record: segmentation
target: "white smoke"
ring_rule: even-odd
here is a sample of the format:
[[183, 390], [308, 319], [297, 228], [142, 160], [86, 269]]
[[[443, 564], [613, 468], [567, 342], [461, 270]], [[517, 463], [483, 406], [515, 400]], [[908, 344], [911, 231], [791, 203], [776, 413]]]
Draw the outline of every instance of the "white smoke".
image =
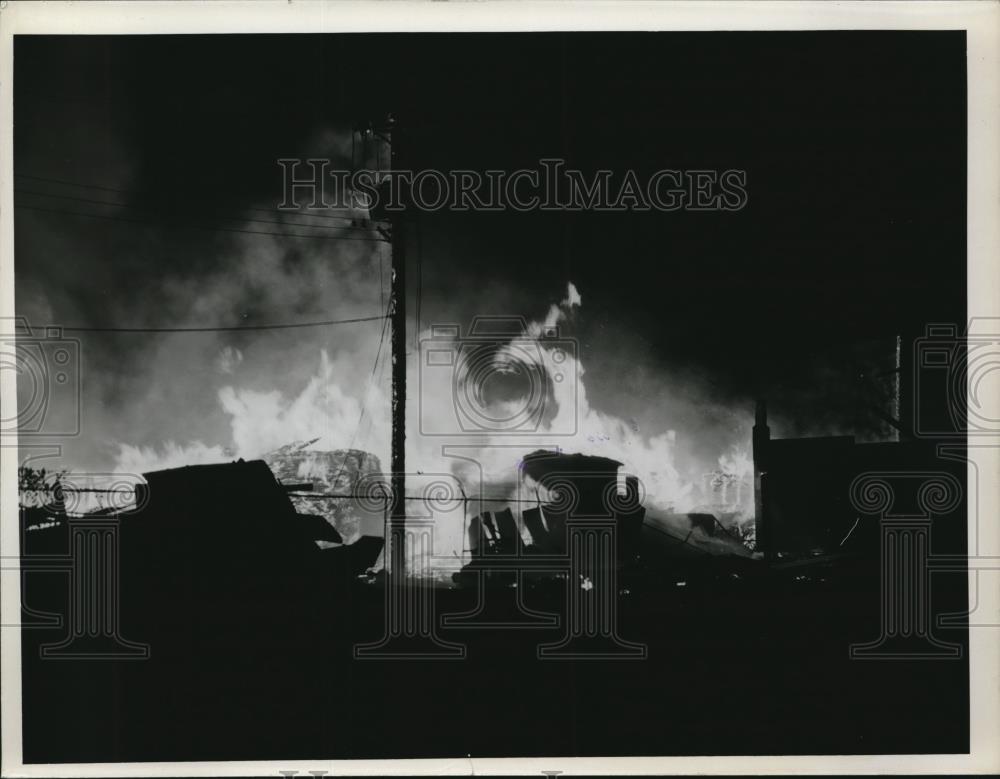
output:
[[139, 475], [146, 472], [195, 465], [225, 462], [233, 459], [222, 446], [210, 446], [198, 441], [183, 445], [169, 440], [158, 446], [135, 446], [128, 444], [119, 444], [118, 457], [115, 469], [115, 473]]
[[240, 349], [230, 346], [226, 346], [220, 351], [216, 361], [216, 366], [219, 371], [224, 374], [233, 374], [235, 370], [243, 360], [243, 355]]
[[[625, 472], [639, 477], [648, 509], [663, 512], [691, 511], [695, 503], [694, 484], [682, 477], [675, 462], [681, 442], [671, 427], [644, 437], [632, 423], [591, 406], [581, 356], [566, 346], [566, 337], [548, 338], [552, 330], [567, 325], [571, 313], [582, 306], [582, 296], [571, 282], [562, 301], [551, 305], [544, 317], [527, 323], [523, 333], [509, 338], [496, 349], [492, 368], [498, 372], [508, 371], [515, 362], [535, 372], [547, 389], [544, 412], [538, 426], [517, 433], [458, 429], [455, 394], [472, 388], [456, 382], [453, 371], [421, 372], [415, 353], [408, 366], [407, 447], [408, 494], [419, 494], [429, 484], [446, 485], [453, 499], [435, 502], [435, 547], [445, 556], [462, 554], [466, 520], [481, 510], [499, 510], [501, 502], [470, 502], [466, 513], [457, 497], [517, 498], [521, 486], [518, 462], [526, 453], [543, 448], [607, 457], [623, 462]], [[129, 472], [208, 462], [257, 458], [293, 441], [317, 439], [307, 447], [315, 452], [358, 447], [377, 455], [387, 470], [389, 461], [390, 419], [385, 354], [367, 384], [343, 378], [357, 376], [358, 353], [342, 352], [333, 359], [321, 348], [317, 368], [296, 395], [227, 385], [218, 391], [218, 401], [230, 420], [231, 442], [225, 450], [196, 441], [184, 447], [169, 441], [159, 448], [120, 446], [119, 466]], [[525, 398], [486, 399], [484, 411], [498, 418], [510, 417], [523, 405]], [[749, 461], [745, 453], [734, 450], [718, 458], [723, 469], [745, 471]], [[454, 435], [439, 437], [424, 434], [428, 419], [440, 428], [452, 427]], [[432, 335], [428, 330], [420, 335], [422, 341]]]

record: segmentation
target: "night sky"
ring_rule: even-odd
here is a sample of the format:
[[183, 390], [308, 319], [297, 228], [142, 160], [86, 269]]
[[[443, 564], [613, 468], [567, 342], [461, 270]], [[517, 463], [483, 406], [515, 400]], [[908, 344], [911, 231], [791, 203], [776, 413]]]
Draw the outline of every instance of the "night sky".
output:
[[[247, 283], [229, 296], [217, 292], [240, 274], [254, 237], [190, 227], [233, 226], [232, 215], [277, 206], [282, 194], [277, 157], [336, 156], [321, 139], [340, 137], [358, 120], [394, 113], [405, 133], [406, 168], [535, 168], [542, 157], [560, 157], [582, 171], [634, 169], [642, 179], [658, 169], [746, 169], [748, 205], [737, 213], [425, 213], [413, 216], [409, 233], [409, 291], [421, 290], [421, 327], [433, 321], [467, 322], [475, 314], [543, 315], [573, 281], [584, 299], [571, 325], [581, 344], [593, 404], [649, 429], [698, 427], [697, 408], [737, 408], [743, 426], [755, 396], [765, 395], [790, 429], [809, 431], [845, 395], [835, 371], [856, 342], [922, 330], [924, 322], [965, 320], [965, 41], [963, 32], [811, 32], [807, 33], [636, 33], [18, 38], [15, 42], [16, 297], [18, 311], [34, 324], [106, 326], [268, 323], [379, 313], [378, 288], [357, 284], [346, 298], [318, 290], [314, 275], [280, 295]], [[263, 355], [245, 336], [194, 346], [167, 345], [164, 339], [89, 334], [83, 341], [85, 402], [94, 446], [76, 450], [89, 457], [118, 440], [146, 446], [169, 440], [226, 444], [227, 425], [203, 365], [226, 345]], [[363, 355], [378, 338], [378, 327], [362, 336], [312, 332], [298, 341], [269, 339], [268, 369], [244, 377], [247, 386], [295, 394], [316, 366], [315, 349], [352, 337], [346, 353]], [[330, 273], [359, 270], [372, 246], [288, 242], [278, 247], [282, 275], [299, 278], [299, 264], [330, 256]], [[28, 209], [23, 206], [135, 216], [136, 222], [95, 219]], [[663, 418], [683, 384], [687, 420]], [[89, 184], [89, 189], [48, 183], [26, 176]], [[111, 200], [124, 205], [113, 212], [85, 200]], [[372, 369], [367, 355], [352, 381]]]

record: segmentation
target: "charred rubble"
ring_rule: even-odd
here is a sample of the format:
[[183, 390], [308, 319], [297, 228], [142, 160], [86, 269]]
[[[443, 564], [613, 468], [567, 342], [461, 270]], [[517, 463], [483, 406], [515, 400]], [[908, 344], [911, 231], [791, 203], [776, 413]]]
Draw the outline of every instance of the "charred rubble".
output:
[[[342, 755], [367, 755], [383, 730], [366, 724], [397, 715], [380, 703], [419, 678], [404, 664], [352, 663], [354, 646], [382, 635], [385, 601], [375, 576], [384, 537], [364, 532], [349, 544], [336, 525], [340, 515], [323, 516], [295, 496], [344, 490], [337, 459], [294, 450], [278, 465], [258, 461], [186, 467], [146, 474], [136, 510], [68, 518], [23, 534], [25, 624], [42, 628], [47, 615], [69, 614], [65, 582], [30, 568], [30, 558], [65, 558], [89, 523], [115, 524], [120, 544], [120, 623], [112, 634], [96, 634], [112, 652], [150, 649], [142, 663], [48, 663], [44, 652], [73, 646], [75, 627], [22, 631], [27, 698], [25, 754], [80, 762], [113, 757], [135, 760], [182, 754], [189, 759], [215, 759], [242, 749], [268, 760], [318, 745]], [[555, 631], [549, 616], [566, 608], [566, 591], [582, 605], [602, 592], [618, 600], [622, 637], [650, 645], [650, 662], [625, 678], [621, 664], [595, 680], [627, 678], [638, 706], [645, 706], [640, 690], [665, 689], [695, 708], [705, 692], [702, 680], [722, 674], [747, 702], [778, 681], [783, 670], [809, 662], [826, 694], [851, 700], [872, 682], [847, 664], [847, 644], [878, 637], [880, 543], [878, 518], [859, 515], [845, 495], [858, 474], [881, 468], [919, 472], [935, 454], [918, 442], [858, 444], [848, 439], [770, 439], [762, 412], [754, 440], [761, 549], [752, 555], [709, 511], [670, 515], [643, 505], [640, 482], [613, 459], [537, 451], [521, 462], [523, 478], [537, 488], [537, 500], [480, 513], [468, 523], [470, 560], [445, 587], [435, 581], [433, 599], [446, 637], [463, 628], [448, 616], [474, 613], [476, 601], [487, 606], [470, 620]], [[469, 705], [463, 689], [493, 685], [492, 701], [511, 716], [541, 717], [551, 703], [552, 666], [510, 665], [510, 657], [533, 657], [543, 632], [482, 630], [461, 632], [472, 660], [461, 683], [425, 690], [440, 719]], [[615, 527], [615, 554], [579, 580], [551, 569], [571, 553], [573, 533]], [[963, 502], [935, 521], [934, 552], [964, 549]], [[773, 731], [751, 728], [736, 736], [740, 749], [772, 748]], [[296, 460], [319, 461], [334, 478], [305, 482]], [[506, 694], [514, 667], [529, 680], [512, 695]], [[960, 609], [965, 590], [934, 591]], [[74, 737], [54, 747], [45, 737], [53, 727]], [[679, 675], [672, 656], [705, 672]], [[408, 741], [404, 748], [433, 755], [433, 745]], [[226, 722], [234, 740], [220, 741], [217, 723]], [[934, 466], [961, 475], [964, 463]], [[832, 662], [841, 681], [824, 681]], [[453, 727], [466, 727], [465, 717], [454, 713]], [[330, 747], [334, 726], [345, 735]], [[812, 648], [835, 648], [836, 659]], [[402, 707], [399, 733], [411, 709]], [[480, 732], [469, 725], [469, 744]], [[43, 524], [36, 510], [29, 525]], [[588, 711], [601, 723], [602, 709]], [[806, 722], [829, 715], [825, 708]], [[699, 738], [693, 724], [686, 737]]]

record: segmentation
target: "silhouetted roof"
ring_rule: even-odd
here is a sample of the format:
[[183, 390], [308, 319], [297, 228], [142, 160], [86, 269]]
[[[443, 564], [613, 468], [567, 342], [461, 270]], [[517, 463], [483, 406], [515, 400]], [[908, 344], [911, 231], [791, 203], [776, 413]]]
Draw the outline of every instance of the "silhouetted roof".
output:
[[130, 523], [136, 528], [166, 536], [184, 537], [192, 549], [214, 550], [229, 554], [241, 554], [252, 548], [280, 558], [283, 553], [306, 554], [318, 550], [314, 542], [306, 537], [302, 523], [288, 497], [264, 461], [239, 461], [233, 463], [189, 466], [143, 474], [146, 482], [138, 496], [147, 498]]

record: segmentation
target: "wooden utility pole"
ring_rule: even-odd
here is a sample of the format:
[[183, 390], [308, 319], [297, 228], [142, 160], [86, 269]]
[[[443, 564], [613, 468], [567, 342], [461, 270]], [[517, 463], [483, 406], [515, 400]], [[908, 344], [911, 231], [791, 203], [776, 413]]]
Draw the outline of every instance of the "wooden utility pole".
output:
[[[384, 634], [380, 640], [354, 646], [355, 658], [460, 658], [465, 656], [464, 646], [441, 640], [437, 635], [437, 623], [431, 579], [425, 576], [428, 559], [416, 555], [427, 555], [432, 549], [432, 522], [423, 517], [406, 523], [406, 462], [405, 453], [406, 431], [406, 285], [405, 280], [406, 218], [404, 209], [385, 211], [385, 202], [372, 214], [375, 220], [389, 218], [392, 261], [390, 312], [392, 369], [391, 378], [391, 493], [388, 511]], [[395, 176], [402, 168], [401, 134], [398, 122], [390, 117], [377, 135], [390, 147], [390, 175]], [[392, 183], [400, 187], [394, 205], [406, 206], [409, 202], [402, 178], [397, 176]], [[420, 570], [408, 570], [408, 558], [412, 555]], [[387, 187], [379, 187], [380, 196], [388, 196]]]
[[[401, 574], [390, 578], [399, 582], [405, 572], [405, 522], [406, 500], [405, 496], [406, 378], [406, 325], [405, 214], [403, 209], [388, 211], [389, 199], [405, 206], [405, 192], [393, 196], [392, 182], [380, 180], [386, 175], [393, 176], [400, 170], [401, 150], [399, 124], [392, 115], [377, 123], [366, 120], [355, 126], [362, 139], [362, 170], [370, 163], [374, 163], [375, 180], [371, 182], [378, 194], [378, 200], [370, 206], [369, 216], [376, 229], [391, 245], [391, 281], [388, 314], [391, 333], [391, 426], [390, 493], [386, 508], [387, 515], [385, 565], [386, 571]], [[389, 170], [381, 169], [384, 145], [389, 147]], [[358, 164], [352, 150], [352, 166]], [[388, 221], [388, 229], [381, 225]]]
[[[397, 585], [405, 575], [405, 525], [406, 503], [405, 493], [406, 383], [406, 315], [405, 210], [393, 212], [391, 240], [391, 354], [392, 360], [391, 391], [391, 500], [388, 544], [390, 545], [389, 568]], [[390, 174], [401, 169], [400, 127], [391, 116], [387, 122], [386, 132], [390, 145]]]

